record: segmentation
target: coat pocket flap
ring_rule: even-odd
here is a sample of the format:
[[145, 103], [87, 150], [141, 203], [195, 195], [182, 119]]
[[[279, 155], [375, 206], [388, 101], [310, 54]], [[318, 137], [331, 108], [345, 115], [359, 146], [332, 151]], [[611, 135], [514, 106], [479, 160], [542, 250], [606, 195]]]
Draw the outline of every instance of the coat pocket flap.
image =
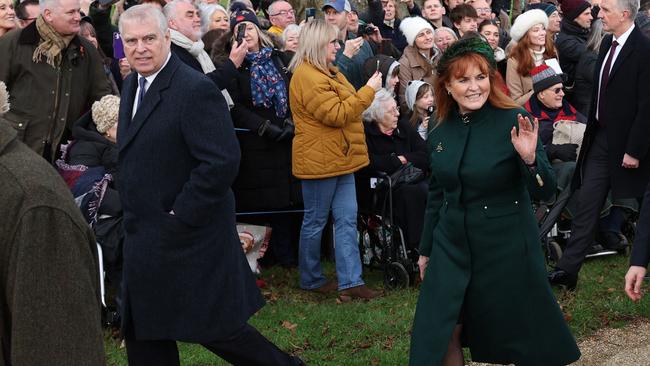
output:
[[503, 203], [489, 205], [489, 204], [482, 207], [484, 213], [486, 217], [490, 218], [494, 218], [499, 217], [516, 214], [520, 212], [520, 205], [518, 201], [511, 202]]

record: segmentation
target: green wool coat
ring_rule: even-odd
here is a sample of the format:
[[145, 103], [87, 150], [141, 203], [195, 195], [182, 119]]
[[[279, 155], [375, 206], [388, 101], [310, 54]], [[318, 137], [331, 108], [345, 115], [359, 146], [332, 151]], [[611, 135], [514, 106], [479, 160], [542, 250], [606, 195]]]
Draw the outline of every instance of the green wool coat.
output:
[[529, 169], [520, 158], [510, 141], [510, 131], [517, 123], [517, 114], [528, 115], [523, 109], [497, 110], [487, 102], [479, 111], [462, 116], [455, 111], [428, 135], [432, 174], [420, 250], [422, 255], [430, 258], [422, 285], [413, 326], [410, 360], [412, 366], [441, 365], [454, 327], [460, 321], [463, 325], [463, 344], [469, 347], [474, 361], [504, 364], [552, 366], [569, 364], [579, 358], [580, 353], [557, 304], [547, 280], [537, 224], [532, 211], [530, 196], [540, 199], [548, 198], [555, 190], [555, 178], [540, 141], [537, 147], [535, 168]]

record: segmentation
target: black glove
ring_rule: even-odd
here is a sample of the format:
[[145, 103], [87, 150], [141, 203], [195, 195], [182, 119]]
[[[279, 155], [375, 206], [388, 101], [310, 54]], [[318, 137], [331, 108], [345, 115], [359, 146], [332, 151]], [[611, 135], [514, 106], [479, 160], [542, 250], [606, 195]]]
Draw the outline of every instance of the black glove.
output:
[[576, 161], [577, 156], [577, 152], [578, 144], [560, 144], [558, 145], [550, 144], [545, 147], [549, 160], [559, 159], [564, 162], [571, 161]]
[[290, 124], [286, 123], [286, 119], [283, 127], [280, 127], [272, 123], [268, 120], [261, 123], [258, 129], [258, 134], [263, 137], [267, 138], [276, 142], [280, 142], [282, 141], [289, 140], [293, 137], [294, 131], [294, 127], [292, 123]]

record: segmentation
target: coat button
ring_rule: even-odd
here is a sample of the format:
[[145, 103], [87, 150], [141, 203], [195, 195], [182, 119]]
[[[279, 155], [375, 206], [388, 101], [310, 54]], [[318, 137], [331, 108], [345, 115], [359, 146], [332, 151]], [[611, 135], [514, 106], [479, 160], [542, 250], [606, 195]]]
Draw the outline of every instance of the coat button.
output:
[[69, 97], [69, 93], [65, 93], [66, 98], [68, 95]]
[[24, 125], [22, 123], [18, 123], [18, 127], [22, 127]]
[[518, 201], [514, 201], [514, 202], [517, 206], [518, 202]]
[[484, 210], [487, 210], [488, 208], [488, 206], [484, 206]]

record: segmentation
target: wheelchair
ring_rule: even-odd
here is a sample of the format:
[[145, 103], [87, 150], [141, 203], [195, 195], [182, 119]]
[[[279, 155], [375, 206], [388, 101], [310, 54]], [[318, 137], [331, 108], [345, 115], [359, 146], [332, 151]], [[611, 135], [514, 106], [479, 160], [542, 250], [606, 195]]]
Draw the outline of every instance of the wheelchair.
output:
[[409, 248], [407, 244], [403, 230], [395, 222], [393, 215], [393, 182], [388, 174], [381, 172], [369, 178], [370, 183], [368, 186], [368, 177], [356, 176], [357, 182], [357, 197], [359, 202], [358, 229], [358, 239], [362, 264], [370, 268], [382, 270], [384, 274], [384, 285], [386, 289], [391, 290], [406, 288], [415, 284], [419, 276], [419, 269], [417, 263], [419, 255], [417, 248]]
[[[540, 236], [546, 264], [548, 269], [554, 268], [563, 254], [563, 250], [571, 236], [571, 221], [562, 215], [570, 199], [572, 193], [570, 189], [565, 189], [558, 194], [554, 202], [550, 203], [537, 202], [533, 202], [533, 208], [538, 223]], [[626, 209], [626, 219], [622, 228], [622, 233], [627, 239], [628, 243], [624, 248], [617, 250], [607, 249], [600, 241], [597, 237], [585, 258], [590, 258], [620, 254], [627, 256], [630, 254], [631, 247], [636, 229], [636, 223], [638, 219], [638, 213], [630, 209]]]

